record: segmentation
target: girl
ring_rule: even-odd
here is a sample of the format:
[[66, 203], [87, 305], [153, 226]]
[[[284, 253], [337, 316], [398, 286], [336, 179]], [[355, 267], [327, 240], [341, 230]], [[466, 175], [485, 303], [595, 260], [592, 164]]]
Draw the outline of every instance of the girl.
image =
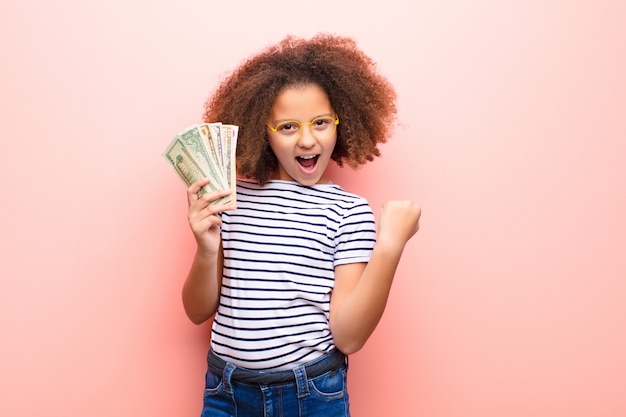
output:
[[188, 187], [188, 219], [198, 247], [183, 288], [183, 304], [190, 321], [199, 324], [214, 316], [202, 416], [350, 416], [346, 384], [347, 356], [359, 350], [373, 332], [384, 311], [394, 274], [407, 241], [417, 232], [421, 208], [409, 201], [389, 201], [382, 206], [377, 236], [373, 213], [366, 200], [329, 181], [325, 173], [330, 160], [356, 167], [380, 155], [376, 145], [388, 139], [396, 116], [395, 93], [388, 81], [376, 72], [375, 64], [348, 38], [320, 34], [308, 40], [289, 37], [249, 59], [224, 80], [206, 104], [205, 122], [219, 121], [240, 126], [237, 148], [237, 206], [209, 204], [230, 193], [229, 189], [196, 195], [209, 179], [199, 181]]

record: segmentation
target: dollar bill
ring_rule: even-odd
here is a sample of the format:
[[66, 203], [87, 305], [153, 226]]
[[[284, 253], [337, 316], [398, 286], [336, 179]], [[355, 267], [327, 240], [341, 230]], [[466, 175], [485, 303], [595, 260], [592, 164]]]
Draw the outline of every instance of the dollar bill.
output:
[[221, 162], [214, 145], [210, 142], [209, 133], [204, 126], [198, 125], [193, 125], [188, 128], [178, 133], [178, 135], [195, 158], [198, 165], [202, 167], [204, 171], [215, 185], [220, 189], [226, 188], [227, 181], [224, 177]]
[[[174, 139], [164, 151], [163, 155], [173, 168], [184, 183], [188, 186], [201, 179], [209, 177], [203, 169], [193, 156], [189, 149], [186, 147], [184, 142], [180, 136], [176, 135]], [[198, 195], [202, 195], [207, 192], [219, 190], [224, 188], [212, 180], [201, 189]], [[228, 195], [212, 202], [211, 204], [223, 204], [231, 201], [232, 196]]]
[[215, 123], [206, 123], [201, 126], [205, 127], [209, 131], [210, 135], [210, 139], [209, 146], [214, 147], [216, 155], [218, 156], [219, 160], [221, 166], [224, 179], [227, 179], [227, 172], [224, 170], [225, 158], [223, 146], [222, 129], [222, 122], [217, 122]]
[[236, 203], [236, 151], [238, 131], [238, 126], [232, 125], [222, 125], [221, 130], [221, 136], [223, 144], [222, 148], [224, 152], [224, 170], [226, 174], [229, 187], [233, 191], [231, 195], [232, 199], [231, 203]]

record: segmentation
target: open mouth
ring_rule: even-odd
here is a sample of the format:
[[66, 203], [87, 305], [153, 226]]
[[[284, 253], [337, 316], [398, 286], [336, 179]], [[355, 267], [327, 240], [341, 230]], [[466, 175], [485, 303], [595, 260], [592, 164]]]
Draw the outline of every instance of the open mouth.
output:
[[316, 166], [318, 159], [319, 155], [312, 155], [314, 156], [306, 157], [296, 157], [297, 162], [306, 170], [310, 170], [314, 168]]

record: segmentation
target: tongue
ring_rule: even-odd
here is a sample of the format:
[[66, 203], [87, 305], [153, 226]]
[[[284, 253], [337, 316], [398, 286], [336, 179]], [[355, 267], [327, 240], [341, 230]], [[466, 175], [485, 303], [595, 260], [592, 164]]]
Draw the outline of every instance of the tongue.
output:
[[299, 164], [305, 168], [310, 168], [314, 166], [316, 162], [317, 158], [312, 158], [308, 159], [298, 158], [298, 162], [301, 163]]

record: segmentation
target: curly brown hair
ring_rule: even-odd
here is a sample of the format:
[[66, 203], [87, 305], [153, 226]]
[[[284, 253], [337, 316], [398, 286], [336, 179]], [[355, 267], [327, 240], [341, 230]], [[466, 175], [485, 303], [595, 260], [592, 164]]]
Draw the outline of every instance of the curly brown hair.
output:
[[354, 169], [380, 155], [377, 144], [386, 142], [392, 131], [396, 115], [395, 90], [386, 78], [379, 74], [372, 59], [359, 50], [354, 39], [326, 34], [319, 34], [307, 40], [289, 36], [280, 42], [247, 59], [224, 80], [206, 103], [203, 118], [206, 123], [219, 121], [239, 126], [237, 149], [237, 170], [240, 175], [254, 179], [260, 184], [265, 184], [278, 166], [277, 158], [270, 148], [265, 124], [270, 113], [275, 99], [285, 88], [315, 83], [325, 91], [340, 120], [337, 130], [337, 142], [331, 157], [340, 167], [345, 162]]

